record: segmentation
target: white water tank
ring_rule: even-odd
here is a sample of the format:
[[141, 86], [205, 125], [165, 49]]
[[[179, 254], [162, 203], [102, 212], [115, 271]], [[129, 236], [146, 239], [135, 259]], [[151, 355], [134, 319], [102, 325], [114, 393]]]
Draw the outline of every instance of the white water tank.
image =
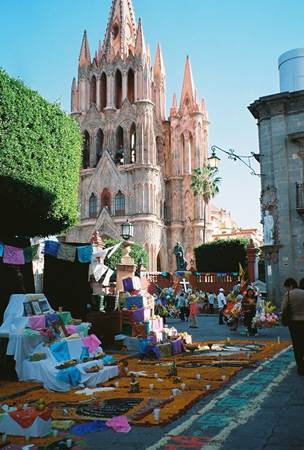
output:
[[304, 48], [299, 48], [290, 50], [284, 53], [279, 57], [278, 64], [280, 76], [280, 92], [304, 90]]

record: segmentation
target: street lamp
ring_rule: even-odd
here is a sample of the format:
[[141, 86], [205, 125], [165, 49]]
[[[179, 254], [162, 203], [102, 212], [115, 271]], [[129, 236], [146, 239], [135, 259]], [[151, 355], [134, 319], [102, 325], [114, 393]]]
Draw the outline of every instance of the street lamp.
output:
[[252, 160], [253, 159], [254, 159], [259, 162], [259, 159], [260, 155], [253, 152], [251, 152], [251, 155], [239, 156], [241, 155], [236, 154], [234, 150], [230, 149], [227, 151], [215, 145], [211, 147], [212, 154], [211, 155], [208, 159], [209, 163], [209, 166], [213, 168], [218, 168], [220, 162], [220, 158], [216, 156], [216, 151], [219, 151], [228, 155], [228, 158], [233, 160], [235, 161], [239, 161], [243, 164], [248, 168], [250, 169], [251, 173], [251, 175], [259, 176], [260, 178], [261, 174], [257, 173], [251, 164]]
[[216, 154], [214, 149], [212, 147], [212, 154], [208, 159], [208, 163], [209, 167], [217, 169], [219, 166], [221, 160]]
[[128, 219], [125, 223], [121, 224], [121, 237], [126, 241], [127, 241], [134, 236], [134, 228], [133, 224], [129, 222], [129, 220]]
[[123, 252], [122, 256], [121, 263], [122, 264], [126, 266], [134, 266], [134, 261], [131, 257], [130, 254], [132, 242], [130, 240], [134, 235], [134, 228], [133, 224], [129, 222], [129, 220], [128, 219], [125, 223], [121, 224], [121, 237], [123, 238], [123, 242], [122, 246], [123, 248]]

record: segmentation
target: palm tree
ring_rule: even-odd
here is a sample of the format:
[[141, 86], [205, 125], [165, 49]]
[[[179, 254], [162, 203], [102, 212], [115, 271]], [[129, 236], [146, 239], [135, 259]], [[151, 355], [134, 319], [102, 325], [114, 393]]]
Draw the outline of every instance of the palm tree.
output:
[[203, 230], [203, 244], [206, 240], [206, 220], [207, 206], [209, 202], [219, 191], [219, 185], [221, 181], [221, 178], [217, 176], [218, 172], [218, 169], [207, 165], [202, 168], [196, 168], [193, 172], [191, 184], [191, 188], [195, 196], [202, 196], [204, 201], [203, 218], [204, 225]]

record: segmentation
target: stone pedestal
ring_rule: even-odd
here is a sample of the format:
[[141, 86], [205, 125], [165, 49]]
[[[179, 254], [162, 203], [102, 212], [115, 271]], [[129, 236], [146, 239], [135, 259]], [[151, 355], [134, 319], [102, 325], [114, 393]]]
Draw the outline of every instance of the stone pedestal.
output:
[[248, 270], [248, 274], [249, 278], [252, 283], [256, 281], [255, 274], [255, 269], [257, 254], [258, 250], [255, 246], [252, 240], [252, 238], [247, 248], [247, 252]]
[[125, 278], [133, 277], [135, 276], [136, 266], [133, 259], [131, 258], [129, 254], [130, 250], [131, 242], [125, 241], [127, 242], [123, 242], [123, 255], [121, 261], [121, 263], [117, 265], [116, 270], [117, 268], [116, 288], [117, 292], [123, 291], [123, 285], [122, 280]]

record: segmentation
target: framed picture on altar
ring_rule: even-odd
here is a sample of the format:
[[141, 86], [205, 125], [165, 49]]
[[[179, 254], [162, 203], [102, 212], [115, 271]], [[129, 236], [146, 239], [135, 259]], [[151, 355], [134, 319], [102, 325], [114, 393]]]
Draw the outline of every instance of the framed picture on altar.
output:
[[39, 302], [37, 301], [33, 301], [31, 302], [33, 311], [35, 315], [41, 315], [42, 313], [41, 309], [39, 305]]
[[39, 302], [39, 306], [42, 313], [50, 312], [50, 309], [47, 301], [45, 300], [40, 300]]
[[25, 302], [23, 303], [24, 309], [24, 316], [29, 316], [33, 315], [33, 311], [32, 309], [31, 302]]

